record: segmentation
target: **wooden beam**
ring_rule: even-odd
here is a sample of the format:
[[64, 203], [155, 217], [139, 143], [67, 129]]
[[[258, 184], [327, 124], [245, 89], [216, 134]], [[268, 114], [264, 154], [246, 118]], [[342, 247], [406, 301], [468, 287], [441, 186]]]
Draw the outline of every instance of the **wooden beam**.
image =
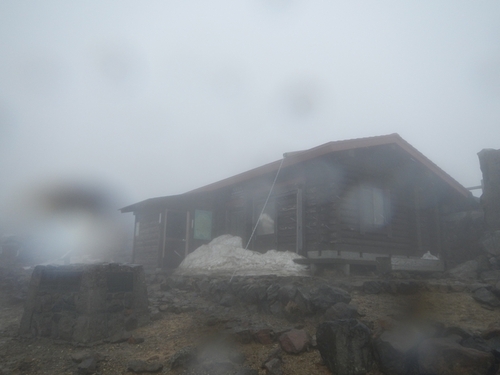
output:
[[296, 194], [296, 254], [302, 254], [303, 248], [303, 200], [302, 189], [298, 188]]
[[162, 220], [163, 221], [159, 223], [164, 225], [163, 226], [162, 237], [159, 242], [161, 246], [159, 253], [159, 258], [161, 253], [161, 259], [159, 259], [160, 264], [162, 269], [164, 267], [164, 263], [166, 250], [166, 233], [167, 221], [168, 211], [166, 208], [163, 215], [160, 212], [160, 216], [163, 216]]
[[[134, 225], [134, 235], [133, 240], [132, 259], [132, 263], [135, 263], [136, 245], [136, 239], [138, 235], [138, 233], [140, 229], [140, 225], [138, 219], [138, 217], [136, 213], [134, 213], [135, 220]], [[138, 226], [139, 224], [139, 228]]]
[[441, 228], [440, 217], [441, 217], [440, 213], [440, 209], [437, 203], [437, 201], [434, 209], [435, 227], [436, 225], [435, 231], [436, 229], [436, 238], [437, 254], [440, 259], [442, 258], [441, 255], [442, 249]]
[[421, 229], [422, 231], [421, 224], [420, 205], [419, 192], [418, 188], [414, 188], [414, 206], [415, 214], [416, 228], [415, 226], [416, 232], [417, 248], [419, 252], [422, 250], [422, 236]]
[[190, 240], [191, 224], [190, 211], [188, 210], [186, 213], [186, 222], [185, 249], [185, 258], [189, 253]]

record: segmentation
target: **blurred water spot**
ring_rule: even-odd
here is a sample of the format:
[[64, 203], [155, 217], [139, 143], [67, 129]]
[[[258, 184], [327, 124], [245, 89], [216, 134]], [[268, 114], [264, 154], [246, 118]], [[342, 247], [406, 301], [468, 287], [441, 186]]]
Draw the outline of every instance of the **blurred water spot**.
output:
[[117, 218], [116, 203], [111, 192], [101, 186], [82, 183], [68, 183], [50, 184], [33, 189], [19, 197], [16, 209], [16, 219], [15, 233], [22, 244], [22, 258], [27, 264], [71, 262], [80, 262], [114, 260], [123, 260], [126, 256], [125, 252], [126, 230]]
[[393, 215], [390, 194], [383, 189], [375, 185], [367, 184], [358, 184], [353, 186], [343, 195], [342, 204], [342, 210], [348, 214], [344, 215], [343, 222], [348, 226], [350, 230], [356, 231], [377, 232], [381, 231], [391, 223]]
[[293, 82], [285, 86], [281, 91], [278, 107], [283, 116], [294, 119], [301, 120], [309, 118], [315, 115], [318, 111], [320, 107], [323, 94], [320, 86], [314, 80], [303, 80], [301, 81]]

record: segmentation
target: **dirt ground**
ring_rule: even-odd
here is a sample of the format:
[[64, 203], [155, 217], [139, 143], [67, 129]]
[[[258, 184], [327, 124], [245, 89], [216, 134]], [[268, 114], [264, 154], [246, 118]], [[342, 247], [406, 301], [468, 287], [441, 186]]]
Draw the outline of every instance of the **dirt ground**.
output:
[[[144, 338], [144, 342], [137, 344], [127, 342], [116, 344], [102, 344], [87, 348], [40, 338], [21, 338], [16, 334], [23, 309], [22, 303], [12, 300], [5, 292], [0, 290], [0, 375], [9, 374], [75, 374], [76, 368], [70, 356], [83, 350], [91, 350], [99, 353], [104, 359], [98, 366], [98, 374], [127, 374], [127, 363], [133, 359], [159, 361], [165, 365], [162, 373], [181, 374], [180, 370], [168, 372], [167, 367], [168, 359], [179, 350], [188, 346], [209, 345], [220, 340], [228, 340], [226, 333], [231, 326], [257, 323], [274, 327], [293, 328], [294, 324], [276, 318], [270, 315], [251, 313], [246, 309], [239, 307], [224, 310], [208, 309], [209, 303], [197, 310], [183, 313], [164, 313], [163, 318], [132, 332], [135, 338]], [[447, 326], [459, 326], [476, 334], [500, 320], [500, 310], [483, 307], [472, 299], [469, 292], [460, 292], [445, 293], [437, 291], [429, 291], [407, 296], [385, 294], [371, 295], [353, 290], [351, 304], [357, 307], [363, 321], [375, 332], [389, 328], [393, 321], [430, 321], [443, 323]], [[291, 375], [298, 374], [331, 374], [322, 363], [318, 350], [312, 349], [306, 353], [299, 355], [291, 355], [283, 354], [283, 373]], [[261, 366], [272, 351], [278, 348], [278, 344], [261, 345], [256, 343], [244, 344], [229, 342], [230, 347], [237, 349], [245, 355], [244, 366], [258, 370], [260, 375], [266, 374]], [[314, 336], [319, 319], [310, 319], [299, 324]], [[375, 369], [372, 374], [379, 374]]]

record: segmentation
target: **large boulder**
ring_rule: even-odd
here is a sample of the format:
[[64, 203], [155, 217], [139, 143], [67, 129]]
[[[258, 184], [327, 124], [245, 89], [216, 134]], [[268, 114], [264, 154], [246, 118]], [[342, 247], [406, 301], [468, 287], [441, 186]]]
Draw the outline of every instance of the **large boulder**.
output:
[[481, 198], [481, 202], [484, 212], [484, 217], [486, 226], [489, 231], [495, 231], [500, 230], [500, 150], [488, 149], [484, 149], [478, 153], [481, 171], [483, 175], [483, 192]]
[[351, 297], [349, 293], [341, 288], [333, 287], [325, 284], [321, 284], [309, 290], [309, 301], [311, 308], [312, 312], [322, 312], [326, 311], [329, 307], [335, 305], [336, 303], [343, 302], [347, 304], [351, 301]]
[[479, 302], [493, 307], [497, 307], [500, 306], [500, 300], [490, 291], [486, 288], [483, 287], [478, 289], [474, 291], [473, 296], [474, 299]]
[[343, 302], [340, 302], [328, 308], [325, 312], [323, 316], [325, 321], [326, 320], [349, 319], [354, 318], [358, 318], [359, 314], [356, 308]]
[[500, 230], [495, 230], [497, 231], [488, 232], [484, 234], [480, 240], [483, 249], [488, 253], [494, 256], [499, 256], [500, 254]]
[[472, 280], [477, 279], [479, 267], [479, 262], [476, 260], [469, 260], [449, 270], [448, 273], [450, 277], [460, 280]]
[[500, 270], [487, 270], [489, 271], [484, 271], [480, 273], [480, 278], [483, 282], [488, 283], [492, 285], [495, 285], [500, 279]]
[[432, 337], [435, 332], [435, 328], [431, 326], [424, 326], [409, 324], [402, 324], [384, 332], [375, 340], [374, 344], [375, 350], [380, 367], [384, 374], [389, 375], [412, 374], [418, 374], [417, 357], [417, 349], [420, 343], [426, 339]]
[[323, 322], [318, 326], [316, 335], [317, 339], [317, 346], [320, 352], [322, 358], [329, 370], [335, 375], [360, 375], [365, 374], [371, 370], [373, 363], [373, 358], [371, 340], [371, 332], [369, 328], [355, 319], [342, 319], [333, 321]]
[[450, 339], [444, 338], [424, 340], [418, 347], [418, 359], [419, 373], [423, 375], [431, 374], [450, 375], [486, 375], [490, 373], [494, 365], [494, 356], [490, 353], [470, 348], [464, 347]]

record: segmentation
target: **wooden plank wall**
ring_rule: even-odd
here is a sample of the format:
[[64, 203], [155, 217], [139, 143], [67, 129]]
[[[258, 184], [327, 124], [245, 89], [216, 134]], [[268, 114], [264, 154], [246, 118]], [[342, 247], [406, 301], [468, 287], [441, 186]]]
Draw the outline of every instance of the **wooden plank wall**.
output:
[[276, 222], [277, 234], [277, 250], [282, 251], [290, 251], [295, 252], [296, 248], [297, 230], [297, 219], [296, 215], [297, 209], [297, 197], [296, 193], [292, 193], [276, 198], [276, 216], [277, 224]]
[[304, 247], [305, 251], [320, 250], [324, 250], [330, 248], [330, 237], [336, 233], [335, 228], [336, 223], [330, 222], [330, 218], [335, 209], [336, 195], [338, 195], [340, 167], [330, 160], [322, 158], [321, 159], [308, 162], [304, 167], [305, 171], [303, 201], [303, 221]]
[[[377, 174], [372, 171], [361, 168], [356, 159], [345, 152], [334, 159], [319, 161], [320, 166], [309, 165], [309, 170], [314, 172], [308, 174], [304, 191], [304, 229], [307, 251], [318, 250], [335, 249], [340, 244], [348, 244], [359, 247], [374, 248], [375, 252], [412, 255], [415, 249], [414, 242], [414, 219], [411, 207], [411, 196], [407, 187], [397, 186], [390, 186], [391, 177]], [[359, 195], [355, 188], [365, 181], [371, 181], [385, 189], [391, 198], [390, 209], [392, 214], [390, 220], [390, 227], [377, 232], [367, 232], [362, 234], [360, 228], [360, 218]]]
[[[276, 249], [295, 251], [297, 235], [297, 205], [295, 192], [301, 188], [303, 193], [303, 242], [305, 251], [336, 249], [341, 245], [348, 245], [353, 248], [366, 249], [378, 253], [386, 253], [406, 255], [417, 255], [434, 247], [439, 236], [436, 227], [437, 216], [434, 209], [428, 212], [422, 211], [417, 218], [413, 193], [415, 182], [420, 178], [407, 165], [410, 161], [397, 154], [393, 154], [394, 150], [377, 150], [372, 158], [368, 151], [364, 150], [362, 155], [356, 152], [347, 151], [325, 156], [300, 164], [282, 172], [273, 194], [276, 200], [277, 227], [276, 238]], [[252, 232], [252, 208], [255, 201], [265, 199], [274, 175], [270, 175], [247, 182], [238, 188], [226, 191], [221, 199], [223, 209], [215, 215], [214, 220], [217, 224], [217, 234], [224, 234], [227, 227], [227, 213], [230, 208], [241, 207], [247, 222], [247, 237]], [[363, 183], [367, 183], [384, 190], [390, 197], [390, 226], [378, 231], [361, 231], [359, 199], [359, 195], [355, 189]], [[416, 229], [417, 219], [421, 232], [419, 249]], [[398, 178], [392, 174], [402, 172], [406, 174], [404, 178]], [[405, 177], [410, 176], [413, 180]]]

